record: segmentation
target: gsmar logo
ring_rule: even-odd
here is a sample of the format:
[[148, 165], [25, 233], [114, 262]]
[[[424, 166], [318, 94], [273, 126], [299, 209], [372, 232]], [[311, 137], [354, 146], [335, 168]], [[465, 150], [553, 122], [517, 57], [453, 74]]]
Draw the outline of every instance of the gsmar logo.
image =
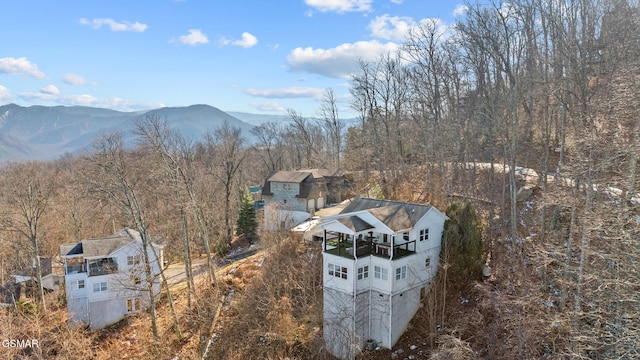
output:
[[3, 339], [2, 342], [2, 347], [5, 348], [30, 348], [39, 347], [39, 340], [35, 339]]

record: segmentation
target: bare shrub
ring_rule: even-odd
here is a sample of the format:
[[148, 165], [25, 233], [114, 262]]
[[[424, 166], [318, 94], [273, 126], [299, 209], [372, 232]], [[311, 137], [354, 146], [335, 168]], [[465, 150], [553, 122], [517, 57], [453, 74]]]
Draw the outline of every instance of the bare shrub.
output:
[[214, 331], [220, 332], [210, 351], [212, 358], [240, 359], [247, 358], [281, 359], [279, 358], [304, 359], [313, 358], [315, 339], [321, 335], [322, 311], [322, 259], [318, 249], [307, 249], [286, 234], [271, 234], [272, 238], [262, 239], [266, 246], [266, 254], [259, 270], [254, 265], [239, 267], [225, 277], [225, 282], [233, 288], [226, 299], [224, 312], [219, 325]]
[[432, 354], [431, 360], [464, 360], [473, 359], [474, 353], [469, 343], [451, 335], [441, 335], [437, 337], [436, 342], [438, 345], [438, 350]]

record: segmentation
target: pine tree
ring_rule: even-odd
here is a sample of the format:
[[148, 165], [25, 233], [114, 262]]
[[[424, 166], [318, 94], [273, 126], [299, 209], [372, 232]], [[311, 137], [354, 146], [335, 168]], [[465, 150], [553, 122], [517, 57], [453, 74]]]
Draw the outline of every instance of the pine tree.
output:
[[472, 281], [479, 279], [485, 259], [484, 245], [482, 235], [483, 224], [470, 202], [463, 205], [454, 202], [445, 212], [450, 219], [445, 222], [443, 237], [443, 254], [447, 257], [442, 260], [450, 266], [448, 273], [449, 278], [462, 287]]
[[257, 229], [256, 213], [253, 204], [253, 200], [251, 194], [247, 188], [244, 193], [238, 217], [236, 231], [236, 235], [245, 235], [250, 237], [254, 235]]

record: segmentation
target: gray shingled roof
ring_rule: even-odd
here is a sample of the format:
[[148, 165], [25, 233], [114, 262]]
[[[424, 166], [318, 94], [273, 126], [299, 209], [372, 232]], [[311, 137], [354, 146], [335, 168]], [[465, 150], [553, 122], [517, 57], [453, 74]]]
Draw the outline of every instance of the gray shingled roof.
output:
[[80, 241], [79, 243], [65, 244], [60, 245], [60, 256], [78, 255], [82, 254], [82, 244]]
[[116, 237], [111, 237], [94, 239], [90, 239], [82, 240], [82, 244], [83, 254], [84, 257], [107, 256], [115, 250], [134, 240], [127, 236], [118, 236]]
[[375, 227], [368, 223], [364, 220], [357, 216], [349, 216], [351, 217], [339, 218], [336, 220], [341, 223], [347, 227], [355, 232], [359, 232], [370, 229]]
[[430, 205], [417, 204], [393, 201], [364, 198], [354, 198], [342, 211], [341, 214], [366, 210], [375, 217], [391, 229], [395, 231], [409, 229], [415, 226], [416, 222], [420, 219], [431, 209]]
[[309, 176], [313, 174], [311, 172], [289, 171], [279, 171], [274, 174], [270, 176], [267, 180], [268, 181], [284, 182], [299, 183], [305, 180]]
[[300, 169], [297, 171], [308, 172], [312, 173], [315, 178], [324, 177], [340, 177], [344, 175], [344, 173], [340, 170], [333, 171], [333, 172], [327, 169], [321, 168], [316, 168], [312, 169]]
[[114, 251], [130, 242], [141, 239], [137, 232], [130, 229], [124, 229], [108, 237], [103, 238], [85, 239], [79, 243], [73, 244], [65, 244], [60, 246], [61, 254], [62, 256], [69, 255], [82, 255], [86, 257], [106, 256], [110, 254]]
[[[40, 257], [40, 263], [42, 274], [43, 277], [52, 273], [52, 258], [50, 258]], [[34, 268], [30, 267], [28, 267], [24, 269], [15, 274], [17, 275], [26, 276], [30, 276], [34, 274]]]

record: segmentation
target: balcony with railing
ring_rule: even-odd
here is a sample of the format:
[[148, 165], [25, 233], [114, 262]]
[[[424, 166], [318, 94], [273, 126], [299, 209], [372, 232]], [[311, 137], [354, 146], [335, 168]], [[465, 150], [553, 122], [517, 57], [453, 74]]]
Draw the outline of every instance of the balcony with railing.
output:
[[83, 257], [76, 257], [74, 258], [70, 258], [65, 260], [65, 275], [67, 275], [79, 273], [86, 273], [87, 271], [86, 263]]
[[324, 252], [330, 254], [352, 259], [359, 258], [370, 255], [394, 260], [414, 254], [416, 251], [416, 240], [409, 240], [407, 235], [394, 236], [386, 234], [376, 234], [371, 232], [354, 236], [346, 234], [326, 231], [325, 233]]
[[89, 268], [88, 275], [89, 277], [93, 276], [97, 276], [111, 274], [118, 272], [118, 267], [113, 258], [107, 257], [109, 258], [104, 258], [92, 260], [88, 260], [88, 270]]

